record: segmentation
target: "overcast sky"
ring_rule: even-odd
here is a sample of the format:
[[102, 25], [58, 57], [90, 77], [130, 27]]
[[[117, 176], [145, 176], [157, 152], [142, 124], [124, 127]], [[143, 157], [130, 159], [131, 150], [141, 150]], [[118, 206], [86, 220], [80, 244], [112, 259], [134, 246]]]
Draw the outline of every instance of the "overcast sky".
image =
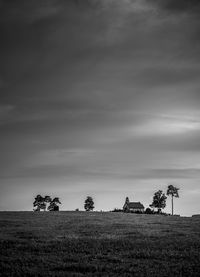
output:
[[[61, 1], [48, 0], [12, 1], [0, 0], [0, 7], [0, 139], [0, 184], [1, 188], [0, 201], [0, 210], [32, 210], [32, 204], [36, 194], [59, 196], [62, 203], [61, 210], [82, 208], [87, 195], [93, 196], [96, 210], [109, 210], [122, 207], [126, 196], [132, 201], [141, 201], [146, 208], [151, 203], [154, 192], [159, 189], [166, 190], [168, 184], [174, 184], [180, 188], [180, 198], [175, 201], [175, 213], [186, 215], [199, 213], [200, 185], [200, 35], [200, 0], [75, 0]], [[166, 212], [172, 210], [168, 199]]]

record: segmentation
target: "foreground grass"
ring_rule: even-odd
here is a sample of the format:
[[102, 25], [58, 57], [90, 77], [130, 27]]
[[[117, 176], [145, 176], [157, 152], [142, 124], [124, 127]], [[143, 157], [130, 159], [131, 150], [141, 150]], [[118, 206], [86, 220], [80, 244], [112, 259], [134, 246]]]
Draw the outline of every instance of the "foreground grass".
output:
[[0, 276], [95, 276], [200, 276], [200, 219], [191, 218], [169, 217], [154, 215], [140, 215], [116, 213], [78, 212], [33, 213], [31, 212], [0, 212], [0, 249], [1, 253], [0, 260]]

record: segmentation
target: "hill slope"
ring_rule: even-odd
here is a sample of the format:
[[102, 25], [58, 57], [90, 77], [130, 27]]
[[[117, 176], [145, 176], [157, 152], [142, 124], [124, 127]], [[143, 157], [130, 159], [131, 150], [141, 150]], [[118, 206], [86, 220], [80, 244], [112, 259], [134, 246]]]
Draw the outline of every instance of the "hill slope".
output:
[[200, 276], [200, 219], [191, 218], [171, 217], [152, 215], [139, 215], [118, 213], [76, 212], [39, 213], [25, 212], [0, 212], [0, 222], [1, 276], [121, 276]]

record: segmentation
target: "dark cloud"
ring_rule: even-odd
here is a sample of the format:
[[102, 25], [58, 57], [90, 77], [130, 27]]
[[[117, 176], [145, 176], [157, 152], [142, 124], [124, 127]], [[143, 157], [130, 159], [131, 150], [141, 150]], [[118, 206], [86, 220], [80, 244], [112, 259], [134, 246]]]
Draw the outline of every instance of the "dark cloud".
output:
[[147, 169], [147, 172], [144, 171], [143, 174], [136, 175], [132, 175], [132, 178], [138, 178], [136, 177], [143, 179], [173, 179], [171, 180], [180, 179], [195, 179], [193, 178], [199, 179], [200, 175], [200, 169], [197, 169], [193, 168], [189, 169], [185, 168], [187, 169], [157, 169], [149, 171]]
[[[39, 178], [46, 180], [43, 189], [48, 189], [48, 183], [54, 178], [62, 183], [62, 178], [69, 177], [71, 186], [77, 182], [86, 184], [85, 188], [90, 192], [92, 183], [98, 183], [98, 190], [106, 191], [103, 181], [108, 180], [114, 187], [118, 179], [121, 184], [115, 187], [120, 190], [123, 179], [123, 189], [128, 189], [128, 184], [135, 180], [136, 183], [144, 180], [144, 191], [155, 177], [159, 182], [169, 178], [174, 179], [181, 178], [190, 185], [198, 186], [199, 170], [199, 132], [200, 128], [199, 63], [199, 18], [195, 15], [199, 10], [199, 3], [195, 1], [144, 0], [75, 0], [63, 1], [52, 0], [8, 1], [0, 1], [0, 91], [1, 95], [0, 116], [1, 150], [0, 165], [0, 176], [7, 178], [4, 186], [8, 189], [15, 185], [15, 178], [19, 179], [16, 187], [23, 190], [30, 183], [40, 187]], [[64, 183], [63, 190], [68, 189], [70, 183]], [[20, 187], [19, 178], [24, 180], [24, 184]]]
[[199, 0], [163, 0], [151, 0], [152, 3], [156, 4], [164, 9], [174, 12], [188, 12], [199, 13], [200, 11], [200, 4]]
[[109, 168], [98, 166], [96, 160], [91, 160], [90, 162], [78, 161], [78, 157], [76, 162], [70, 162], [66, 161], [66, 164], [61, 163], [57, 165], [58, 164], [51, 164], [47, 161], [44, 161], [48, 164], [43, 164], [32, 166], [27, 166], [6, 174], [2, 174], [0, 178], [6, 179], [13, 178], [35, 178], [33, 177], [42, 178], [53, 178], [57, 179], [65, 177], [77, 181], [94, 180], [94, 179], [103, 181], [104, 180], [129, 180], [133, 182], [140, 180], [159, 180], [166, 179], [170, 180], [183, 179], [200, 179], [200, 168], [188, 168], [178, 169], [174, 168], [155, 169], [142, 169], [134, 170], [136, 169], [128, 170], [121, 166], [121, 171], [116, 171], [115, 167]]

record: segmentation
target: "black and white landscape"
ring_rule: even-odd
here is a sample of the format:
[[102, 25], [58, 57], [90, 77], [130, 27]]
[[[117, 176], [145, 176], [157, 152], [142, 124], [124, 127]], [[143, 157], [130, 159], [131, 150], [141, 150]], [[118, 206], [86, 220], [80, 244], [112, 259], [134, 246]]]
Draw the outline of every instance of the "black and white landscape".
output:
[[199, 1], [192, 0], [167, 0], [153, 1], [137, 0], [37, 1], [4, 1], [0, 5], [1, 42], [0, 47], [0, 79], [1, 101], [0, 109], [1, 151], [1, 167], [0, 182], [2, 191], [0, 205], [1, 210], [31, 210], [32, 199], [36, 193], [47, 193], [63, 195], [63, 209], [74, 209], [81, 206], [84, 198], [87, 194], [92, 194], [96, 200], [96, 208], [108, 210], [123, 203], [125, 197], [130, 194], [137, 200], [141, 200], [148, 206], [153, 191], [161, 186], [164, 190], [169, 182], [182, 187], [182, 195], [177, 203], [177, 214], [190, 215], [198, 211], [200, 169], [200, 101], [199, 86], [200, 60], [199, 17], [200, 8]]
[[[0, 232], [3, 254], [2, 266], [6, 276], [49, 276], [108, 276], [109, 271], [112, 276], [149, 276], [159, 276], [159, 269], [163, 276], [196, 276], [200, 274], [198, 253], [200, 245], [199, 235], [200, 161], [200, 0], [194, 0], [0, 0], [0, 193], [0, 221], [4, 227]], [[83, 212], [85, 197], [90, 197], [94, 203], [93, 212]], [[162, 207], [151, 204], [155, 195], [162, 196], [165, 202]], [[173, 198], [167, 191], [170, 185], [178, 189], [179, 197]], [[81, 260], [78, 248], [78, 242], [86, 248], [85, 259]], [[126, 197], [130, 199], [128, 214], [122, 212]], [[89, 268], [78, 266], [85, 261]], [[106, 247], [101, 249], [101, 238]], [[130, 252], [136, 240], [136, 249]], [[129, 253], [134, 260], [132, 268]], [[69, 248], [70, 262], [66, 257]], [[169, 253], [164, 251], [169, 243]], [[111, 270], [115, 263], [120, 266]], [[177, 217], [167, 216], [173, 212]], [[110, 230], [105, 229], [109, 221]], [[150, 259], [145, 266], [144, 259]], [[50, 265], [47, 273], [42, 273]], [[48, 238], [48, 245], [43, 245]], [[98, 242], [93, 249], [96, 238]], [[35, 258], [35, 268], [32, 262]]]

